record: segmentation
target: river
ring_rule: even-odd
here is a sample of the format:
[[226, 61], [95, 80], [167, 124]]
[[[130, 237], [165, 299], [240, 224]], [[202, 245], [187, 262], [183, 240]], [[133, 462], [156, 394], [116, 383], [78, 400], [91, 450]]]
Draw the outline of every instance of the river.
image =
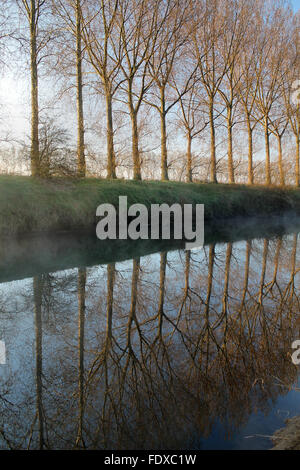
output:
[[272, 447], [270, 436], [283, 425], [286, 418], [300, 414], [299, 367], [291, 363], [292, 342], [300, 337], [299, 309], [300, 295], [299, 220], [254, 225], [250, 236], [238, 235], [230, 227], [216, 237], [212, 229], [204, 248], [186, 252], [181, 246], [159, 244], [110, 246], [96, 240], [72, 239], [65, 235], [59, 241], [38, 236], [33, 239], [3, 241], [1, 247], [0, 278], [0, 340], [5, 352], [0, 369], [0, 449], [74, 449], [267, 449]]

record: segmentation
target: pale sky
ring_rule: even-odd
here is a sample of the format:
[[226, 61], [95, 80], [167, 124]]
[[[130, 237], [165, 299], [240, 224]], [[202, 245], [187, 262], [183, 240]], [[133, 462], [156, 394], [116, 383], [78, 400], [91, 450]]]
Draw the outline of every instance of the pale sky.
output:
[[17, 138], [23, 138], [24, 134], [28, 133], [29, 127], [29, 121], [27, 116], [30, 116], [30, 106], [29, 97], [30, 99], [28, 82], [24, 79], [15, 77], [13, 73], [6, 73], [4, 77], [0, 78], [0, 94], [1, 116], [1, 125], [2, 135], [8, 131]]
[[[0, 128], [0, 139], [8, 134], [12, 137], [23, 140], [29, 133], [30, 127], [30, 89], [29, 74], [25, 77], [25, 71], [21, 72], [13, 69], [9, 71], [6, 71], [4, 76], [0, 76], [0, 109], [1, 113]], [[300, 10], [300, 0], [290, 0], [295, 11]], [[40, 89], [43, 89], [43, 94], [46, 92], [45, 87], [41, 84]], [[65, 122], [68, 121], [67, 116]]]

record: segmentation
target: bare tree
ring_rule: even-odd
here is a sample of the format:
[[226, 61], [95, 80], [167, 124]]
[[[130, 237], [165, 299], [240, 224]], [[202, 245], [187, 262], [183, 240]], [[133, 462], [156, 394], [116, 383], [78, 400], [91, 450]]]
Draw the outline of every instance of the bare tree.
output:
[[271, 177], [270, 164], [271, 160], [270, 149], [270, 121], [272, 108], [280, 95], [280, 89], [281, 85], [286, 78], [286, 69], [281, 66], [288, 51], [289, 43], [288, 38], [286, 33], [284, 12], [282, 8], [281, 2], [274, 2], [271, 7], [267, 3], [262, 13], [260, 39], [257, 52], [258, 59], [256, 65], [256, 72], [258, 84], [258, 88], [256, 96], [257, 117], [264, 129], [266, 161], [265, 162], [265, 182], [267, 185], [271, 184]]
[[[259, 36], [258, 32], [259, 26], [254, 20], [246, 35], [243, 42], [241, 51], [238, 57], [238, 62], [237, 66], [241, 75], [241, 79], [238, 84], [238, 99], [242, 109], [247, 130], [248, 138], [248, 184], [251, 185], [254, 183], [253, 155], [253, 132], [258, 123], [254, 111], [256, 103], [256, 99], [258, 90], [258, 83], [255, 66], [257, 58], [256, 52], [258, 47]], [[256, 15], [258, 10], [259, 5], [256, 5]]]
[[295, 182], [296, 186], [300, 186], [300, 127], [300, 106], [299, 102], [295, 104], [293, 103], [291, 98], [291, 94], [296, 92], [292, 91], [291, 90], [285, 100], [286, 104], [286, 108], [290, 126], [293, 134], [294, 134], [296, 142], [295, 157]]
[[120, 67], [126, 83], [125, 95], [130, 117], [132, 133], [133, 178], [137, 180], [141, 180], [141, 161], [139, 147], [139, 130], [138, 115], [144, 98], [152, 83], [148, 73], [148, 65], [153, 53], [159, 31], [157, 28], [157, 20], [156, 15], [152, 13], [155, 6], [155, 2], [147, 0], [122, 0], [119, 5], [119, 9], [116, 22], [118, 30], [117, 41], [120, 36], [122, 43], [122, 49], [118, 48], [118, 43], [115, 47], [116, 56], [120, 51], [122, 55], [119, 59]]
[[40, 41], [40, 29], [39, 27], [40, 19], [43, 14], [43, 7], [45, 6], [46, 0], [18, 0], [18, 2], [20, 9], [26, 17], [28, 22], [30, 39], [30, 60], [31, 82], [31, 172], [32, 176], [42, 176], [41, 174], [39, 162], [39, 101], [38, 78], [38, 66], [40, 62], [40, 55], [41, 51], [45, 46], [45, 41]]
[[227, 26], [228, 19], [223, 11], [224, 6], [224, 2], [220, 0], [216, 0], [210, 1], [206, 0], [197, 5], [194, 16], [193, 41], [194, 54], [198, 62], [199, 72], [199, 76], [206, 94], [206, 98], [208, 110], [210, 130], [210, 145], [211, 149], [210, 154], [211, 163], [210, 170], [210, 178], [211, 182], [217, 182], [216, 136], [215, 133], [215, 99], [224, 78], [229, 69], [232, 56], [232, 41], [229, 42], [225, 57], [221, 57], [219, 52], [223, 34], [228, 31]]
[[223, 59], [224, 64], [228, 63], [228, 68], [218, 90], [224, 103], [226, 110], [227, 140], [228, 174], [228, 183], [235, 183], [233, 152], [233, 129], [235, 122], [235, 113], [238, 102], [238, 92], [242, 77], [242, 70], [238, 65], [239, 57], [243, 50], [243, 44], [248, 32], [251, 21], [253, 21], [254, 1], [236, 0], [225, 1], [224, 15], [226, 16], [226, 30], [220, 39], [220, 54]]
[[[70, 146], [70, 136], [67, 130], [59, 125], [57, 118], [46, 116], [40, 119], [39, 132], [39, 162], [40, 174], [47, 178], [53, 176], [75, 176], [76, 172], [75, 155], [77, 151]], [[27, 162], [30, 158], [30, 147], [25, 142], [22, 146], [22, 158]]]
[[[283, 165], [282, 139], [288, 127], [289, 123], [289, 117], [286, 113], [282, 113], [282, 109], [284, 109], [284, 101], [278, 99], [275, 104], [272, 114], [270, 118], [270, 132], [276, 137], [278, 145], [278, 165], [280, 181], [280, 185], [285, 186], [285, 177]], [[281, 86], [286, 86], [284, 82]]]
[[160, 117], [161, 139], [161, 180], [169, 180], [168, 173], [167, 136], [167, 125], [166, 120], [168, 114], [179, 101], [181, 97], [188, 91], [194, 71], [189, 78], [184, 84], [179, 96], [174, 89], [173, 76], [176, 62], [182, 59], [182, 49], [187, 40], [186, 31], [186, 23], [191, 13], [192, 2], [188, 0], [181, 1], [177, 0], [158, 0], [156, 4], [154, 13], [156, 20], [154, 25], [154, 29], [157, 33], [156, 43], [152, 54], [149, 61], [149, 73], [154, 82], [155, 87], [151, 94], [150, 98], [147, 98], [146, 102], [156, 109]]
[[120, 79], [119, 75], [120, 69], [120, 63], [118, 58], [122, 56], [120, 49], [122, 48], [122, 41], [121, 37], [117, 35], [116, 23], [119, 10], [120, 0], [111, 0], [109, 3], [104, 0], [100, 0], [96, 3], [90, 0], [85, 2], [84, 8], [81, 8], [82, 28], [82, 37], [91, 65], [100, 79], [106, 102], [107, 144], [107, 178], [116, 178], [116, 162], [114, 146], [113, 105], [113, 98], [120, 85]]
[[[85, 141], [84, 117], [83, 104], [83, 59], [84, 57], [82, 43], [82, 26], [81, 15], [83, 0], [52, 0], [53, 13], [62, 20], [62, 28], [72, 35], [70, 39], [65, 33], [60, 35], [57, 47], [61, 47], [59, 55], [57, 68], [61, 71], [63, 67], [61, 62], [67, 57], [69, 61], [70, 50], [75, 55], [76, 81], [76, 96], [77, 118], [77, 175], [83, 178], [86, 174]], [[62, 54], [61, 49], [67, 48], [67, 54]], [[68, 71], [71, 64], [68, 61]], [[60, 28], [59, 24], [56, 28]]]
[[207, 118], [205, 114], [203, 98], [201, 94], [201, 87], [196, 75], [195, 74], [193, 83], [188, 91], [183, 97], [180, 91], [177, 87], [177, 93], [180, 98], [179, 102], [180, 106], [179, 123], [184, 131], [187, 142], [186, 159], [186, 182], [192, 182], [193, 176], [193, 167], [192, 144], [193, 140], [197, 137], [204, 131], [208, 124]]
[[299, 14], [294, 16], [292, 28], [292, 36], [290, 46], [288, 52], [288, 59], [289, 63], [288, 68], [288, 75], [287, 82], [288, 86], [283, 88], [284, 94], [285, 111], [288, 118], [291, 131], [295, 138], [296, 143], [295, 156], [295, 182], [296, 186], [300, 186], [300, 103], [298, 89], [299, 91], [299, 51], [300, 43], [299, 38], [300, 16]]
[[76, 0], [75, 8], [76, 10], [76, 68], [77, 90], [77, 113], [78, 133], [77, 156], [77, 167], [79, 176], [85, 176], [86, 172], [86, 166], [84, 150], [85, 149], [84, 142], [84, 127], [83, 104], [83, 96], [82, 65], [82, 61], [83, 57], [82, 50], [81, 18], [81, 0]]

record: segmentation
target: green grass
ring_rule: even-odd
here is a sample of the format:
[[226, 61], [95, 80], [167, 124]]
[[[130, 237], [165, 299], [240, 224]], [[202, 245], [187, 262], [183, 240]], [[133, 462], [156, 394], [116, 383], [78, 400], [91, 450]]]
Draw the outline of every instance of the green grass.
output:
[[35, 232], [71, 231], [78, 229], [92, 229], [96, 223], [96, 207], [102, 203], [110, 203], [118, 206], [118, 196], [123, 195], [128, 197], [128, 205], [135, 203], [141, 203], [149, 207], [151, 203], [181, 203], [205, 204], [205, 220], [213, 220], [238, 216], [249, 216], [281, 214], [287, 211], [293, 211], [300, 215], [300, 189], [290, 188], [283, 189], [272, 187], [236, 185], [168, 182], [140, 182], [120, 180], [113, 181], [89, 178], [82, 180], [57, 179], [53, 180], [42, 180], [18, 176], [0, 176], [0, 236], [7, 236]]

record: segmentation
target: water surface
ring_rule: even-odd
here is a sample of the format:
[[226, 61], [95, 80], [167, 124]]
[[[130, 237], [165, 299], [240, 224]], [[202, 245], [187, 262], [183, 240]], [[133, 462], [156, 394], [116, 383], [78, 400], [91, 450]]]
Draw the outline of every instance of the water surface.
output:
[[284, 420], [300, 413], [300, 396], [297, 390], [299, 370], [291, 361], [291, 343], [300, 337], [299, 325], [299, 240], [297, 224], [288, 229], [280, 224], [281, 229], [263, 228], [263, 234], [246, 239], [230, 235], [227, 229], [225, 241], [212, 240], [202, 249], [187, 252], [175, 246], [169, 252], [164, 245], [159, 252], [147, 254], [153, 250], [131, 249], [132, 260], [113, 252], [113, 263], [101, 262], [93, 249], [88, 256], [77, 258], [78, 248], [70, 244], [72, 255], [64, 257], [47, 249], [48, 260], [37, 265], [38, 257], [27, 252], [12, 256], [11, 264], [2, 262], [0, 293], [0, 338], [6, 345], [6, 365], [0, 365], [0, 448], [39, 449], [265, 449], [271, 446], [270, 435], [284, 424]]

